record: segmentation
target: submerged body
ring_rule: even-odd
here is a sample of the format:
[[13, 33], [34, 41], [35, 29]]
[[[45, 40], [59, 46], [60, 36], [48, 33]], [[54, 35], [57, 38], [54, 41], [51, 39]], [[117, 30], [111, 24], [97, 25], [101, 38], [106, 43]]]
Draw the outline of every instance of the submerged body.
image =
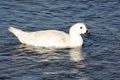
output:
[[[83, 23], [79, 23], [78, 25], [78, 22], [76, 27], [76, 24], [71, 27], [68, 35], [67, 33], [66, 33], [62, 31], [54, 30], [46, 30], [42, 31], [30, 32], [26, 32], [19, 29], [13, 28], [15, 27], [10, 27], [9, 30], [11, 32], [17, 37], [20, 42], [25, 44], [30, 45], [44, 47], [62, 47], [60, 48], [67, 47], [74, 47], [81, 46], [83, 44], [83, 40], [81, 36], [80, 35], [81, 32], [78, 33], [78, 32], [80, 28], [78, 28], [79, 26], [77, 25], [83, 26], [83, 29], [85, 25]], [[84, 33], [87, 31], [85, 26], [85, 30]]]

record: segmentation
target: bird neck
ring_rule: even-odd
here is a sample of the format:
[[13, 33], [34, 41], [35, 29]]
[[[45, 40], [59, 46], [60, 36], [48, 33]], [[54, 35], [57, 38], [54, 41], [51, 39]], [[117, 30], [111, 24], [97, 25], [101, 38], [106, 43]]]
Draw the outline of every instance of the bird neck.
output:
[[81, 35], [69, 32], [71, 33], [69, 33], [70, 37], [70, 45], [73, 46], [81, 46], [83, 44], [83, 40], [81, 36]]

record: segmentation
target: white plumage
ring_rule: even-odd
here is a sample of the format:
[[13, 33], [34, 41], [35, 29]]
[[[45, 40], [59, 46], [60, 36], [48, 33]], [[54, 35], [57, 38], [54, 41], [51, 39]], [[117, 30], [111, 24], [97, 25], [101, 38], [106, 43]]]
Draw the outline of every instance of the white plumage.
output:
[[10, 27], [9, 30], [11, 32], [17, 37], [20, 42], [25, 44], [30, 45], [44, 47], [59, 47], [63, 48], [70, 47], [74, 47], [81, 46], [83, 44], [83, 40], [81, 36], [80, 35], [80, 34], [84, 34], [84, 33], [88, 32], [86, 27], [84, 23], [77, 23], [71, 27], [69, 31], [69, 34], [66, 33], [62, 31], [54, 30], [46, 30], [40, 31], [30, 32], [26, 32], [19, 29], [13, 28], [15, 27]]

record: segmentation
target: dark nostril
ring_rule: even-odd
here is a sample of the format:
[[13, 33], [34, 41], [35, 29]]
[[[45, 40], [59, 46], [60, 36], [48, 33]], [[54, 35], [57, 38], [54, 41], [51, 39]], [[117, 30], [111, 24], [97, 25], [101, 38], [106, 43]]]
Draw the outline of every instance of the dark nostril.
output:
[[92, 36], [91, 35], [87, 29], [85, 34], [88, 36]]
[[86, 29], [86, 33], [89, 33], [88, 29], [87, 31]]

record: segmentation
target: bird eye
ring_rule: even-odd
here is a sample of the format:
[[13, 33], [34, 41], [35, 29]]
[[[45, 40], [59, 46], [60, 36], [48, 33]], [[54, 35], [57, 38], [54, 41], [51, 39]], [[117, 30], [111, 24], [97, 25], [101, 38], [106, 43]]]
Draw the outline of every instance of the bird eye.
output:
[[79, 28], [82, 29], [82, 27]]

